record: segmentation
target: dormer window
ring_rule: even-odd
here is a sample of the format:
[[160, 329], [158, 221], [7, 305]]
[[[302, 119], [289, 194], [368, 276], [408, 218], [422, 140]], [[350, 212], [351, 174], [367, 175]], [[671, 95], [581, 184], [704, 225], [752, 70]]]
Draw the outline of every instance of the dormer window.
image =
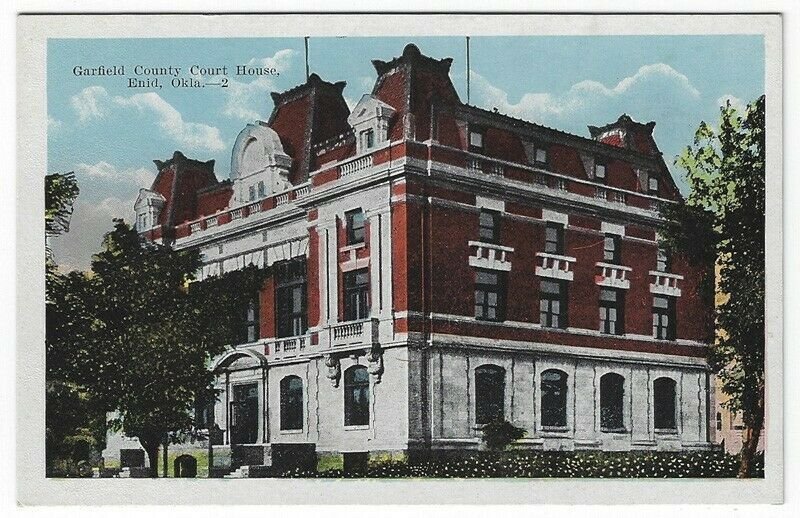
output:
[[165, 204], [165, 200], [163, 196], [157, 192], [146, 189], [140, 189], [139, 194], [134, 205], [134, 210], [136, 214], [136, 230], [140, 232], [144, 231], [156, 226], [161, 212]]
[[599, 182], [605, 183], [607, 176], [607, 168], [605, 163], [597, 161], [594, 168], [594, 173], [595, 179]]
[[367, 150], [373, 148], [375, 144], [375, 133], [373, 129], [369, 129], [361, 132], [361, 146], [363, 150]]
[[548, 146], [540, 142], [528, 141], [524, 141], [523, 144], [528, 163], [534, 165], [541, 167], [546, 167], [548, 163]]
[[353, 129], [356, 140], [356, 153], [361, 154], [380, 145], [388, 140], [389, 123], [395, 112], [394, 108], [369, 94], [365, 94], [356, 105], [348, 118], [348, 122]]
[[657, 178], [653, 176], [649, 176], [648, 181], [648, 194], [653, 195], [658, 195], [659, 191], [659, 183]]
[[484, 147], [484, 131], [482, 128], [470, 127], [469, 132], [469, 151], [482, 151]]
[[275, 131], [261, 121], [254, 124], [248, 124], [240, 133], [237, 138], [232, 152], [231, 171], [230, 178], [233, 182], [234, 194], [234, 203], [247, 203], [263, 198], [272, 193], [284, 192], [291, 184], [288, 178], [292, 160], [284, 151], [279, 137]]
[[548, 161], [548, 156], [547, 149], [538, 144], [535, 150], [535, 163], [539, 164], [546, 165]]

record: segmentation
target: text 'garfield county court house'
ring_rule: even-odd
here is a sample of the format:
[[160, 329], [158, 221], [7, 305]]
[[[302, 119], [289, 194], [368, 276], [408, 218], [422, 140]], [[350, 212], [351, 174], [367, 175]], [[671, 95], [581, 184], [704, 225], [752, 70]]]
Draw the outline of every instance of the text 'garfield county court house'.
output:
[[701, 298], [699, 270], [658, 250], [659, 206], [681, 198], [651, 134], [656, 123], [641, 124], [624, 115], [608, 126], [589, 127], [591, 138], [581, 137], [462, 103], [448, 75], [452, 59], [432, 59], [410, 44], [399, 58], [372, 61], [379, 77], [350, 113], [342, 94], [345, 82], [329, 83], [312, 74], [306, 83], [272, 96], [275, 106], [268, 122], [249, 123], [237, 137], [232, 153], [230, 179], [218, 182], [211, 163], [188, 159], [178, 152], [167, 162], [156, 161], [160, 172], [150, 189], [142, 189], [136, 204], [138, 230], [149, 239], [181, 249], [199, 248], [205, 260], [200, 279], [254, 264], [272, 272], [244, 319], [245, 343], [235, 344], [213, 364], [220, 396], [211, 416], [224, 434], [213, 453], [219, 470], [245, 464], [270, 464], [272, 457], [345, 456], [345, 462], [363, 460], [367, 455], [406, 454], [430, 450], [479, 448], [481, 425], [501, 417], [528, 431], [520, 445], [538, 449], [679, 450], [709, 447], [713, 439], [708, 425], [713, 393], [705, 355], [713, 332], [712, 297]]

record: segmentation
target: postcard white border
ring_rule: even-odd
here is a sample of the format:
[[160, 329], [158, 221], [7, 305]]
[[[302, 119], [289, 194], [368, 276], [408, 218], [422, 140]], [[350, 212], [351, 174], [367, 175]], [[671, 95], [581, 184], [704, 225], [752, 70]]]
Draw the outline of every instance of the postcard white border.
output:
[[[783, 498], [782, 199], [782, 19], [776, 15], [486, 15], [247, 15], [173, 15], [25, 16], [18, 18], [17, 121], [17, 259], [18, 265], [17, 332], [17, 498], [22, 504], [262, 504], [355, 503], [364, 504], [415, 503], [726, 503], [778, 503]], [[102, 479], [80, 480], [50, 479], [44, 478], [44, 288], [43, 235], [40, 231], [43, 202], [43, 181], [46, 165], [46, 38], [256, 37], [317, 36], [423, 36], [465, 35], [726, 34], [764, 34], [765, 42], [767, 113], [767, 316], [768, 426], [765, 480], [334, 480], [262, 479], [258, 480]]]

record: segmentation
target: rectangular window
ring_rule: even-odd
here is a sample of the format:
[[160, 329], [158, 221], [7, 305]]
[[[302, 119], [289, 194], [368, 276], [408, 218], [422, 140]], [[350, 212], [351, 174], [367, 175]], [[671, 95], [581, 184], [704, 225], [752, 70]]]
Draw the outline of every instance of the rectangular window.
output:
[[655, 296], [653, 299], [653, 338], [664, 340], [675, 340], [675, 297]]
[[303, 335], [307, 329], [307, 296], [306, 263], [305, 259], [299, 260], [283, 261], [275, 264], [276, 290], [276, 326], [277, 336], [282, 338]]
[[501, 321], [504, 317], [504, 306], [505, 302], [504, 291], [504, 280], [501, 272], [484, 270], [476, 270], [475, 297], [475, 317], [479, 319], [495, 321]]
[[344, 315], [346, 321], [360, 320], [368, 317], [369, 309], [368, 295], [369, 285], [369, 272], [367, 268], [344, 273], [344, 280], [345, 295], [344, 304]]
[[557, 328], [567, 328], [567, 286], [564, 281], [548, 280], [542, 279], [540, 282], [540, 323], [542, 327]]
[[141, 213], [143, 214], [139, 214], [138, 221], [138, 230], [141, 231], [146, 229], [147, 227], [147, 214], [145, 213]]
[[562, 255], [564, 254], [564, 225], [558, 223], [548, 222], [545, 231], [545, 252], [548, 253]]
[[603, 261], [612, 264], [620, 264], [621, 260], [621, 237], [618, 235], [610, 234], [606, 234], [604, 240], [604, 252]]
[[669, 272], [671, 265], [670, 257], [665, 249], [659, 247], [657, 253], [657, 260], [656, 271], [661, 272]]
[[266, 190], [265, 185], [263, 181], [259, 181], [258, 184], [258, 198], [262, 198], [266, 196]]
[[542, 165], [546, 165], [548, 161], [548, 154], [546, 148], [539, 145], [537, 145], [535, 149], [535, 163]]
[[624, 334], [624, 292], [619, 290], [603, 288], [600, 293], [599, 310], [600, 323], [599, 328], [600, 332], [606, 334], [620, 335]]
[[362, 132], [361, 131], [362, 149], [365, 150], [371, 149], [374, 145], [374, 129], [369, 129]]
[[653, 195], [658, 195], [659, 191], [659, 183], [657, 178], [653, 176], [648, 176], [648, 194]]
[[253, 185], [249, 186], [249, 201], [254, 201], [256, 198], [256, 193], [255, 186], [251, 186]]
[[481, 242], [492, 243], [499, 243], [499, 223], [500, 217], [499, 213], [493, 211], [481, 210], [479, 222], [479, 239]]
[[365, 231], [364, 214], [361, 208], [347, 212], [345, 215], [347, 230], [347, 244], [349, 245], [363, 243], [365, 239]]
[[240, 343], [252, 343], [259, 339], [259, 297], [256, 296], [249, 301], [245, 309], [243, 335], [241, 338]]
[[605, 183], [607, 176], [607, 169], [605, 164], [601, 162], [595, 162], [595, 180]]
[[470, 128], [469, 133], [469, 151], [479, 151], [483, 150], [484, 144], [483, 142], [484, 138], [484, 133], [483, 129], [477, 128]]

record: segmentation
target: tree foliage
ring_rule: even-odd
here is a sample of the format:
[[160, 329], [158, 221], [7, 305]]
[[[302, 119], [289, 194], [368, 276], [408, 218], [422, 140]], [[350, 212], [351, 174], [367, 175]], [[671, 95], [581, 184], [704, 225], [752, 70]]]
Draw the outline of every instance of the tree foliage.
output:
[[[58, 235], [69, 230], [70, 219], [73, 211], [73, 204], [80, 191], [73, 172], [67, 173], [53, 173], [45, 176], [45, 233], [47, 237]], [[47, 252], [48, 258], [51, 254], [48, 245]]]
[[64, 375], [86, 390], [99, 408], [117, 413], [109, 423], [112, 429], [123, 429], [126, 435], [138, 438], [148, 454], [155, 475], [159, 444], [169, 439], [197, 435], [194, 419], [195, 401], [212, 399], [210, 359], [223, 352], [241, 321], [243, 303], [261, 288], [266, 271], [254, 267], [204, 282], [193, 282], [201, 263], [198, 250], [180, 251], [146, 241], [133, 229], [121, 220], [115, 220], [115, 228], [105, 236], [101, 251], [93, 257], [89, 274], [73, 272], [56, 283], [58, 304], [68, 313], [56, 312], [48, 322], [48, 336], [54, 345], [51, 353], [53, 374]]
[[677, 164], [684, 169], [691, 191], [684, 203], [665, 211], [664, 216], [673, 222], [672, 231], [665, 234], [665, 244], [704, 264], [716, 262], [718, 301], [716, 308], [717, 333], [716, 344], [711, 350], [710, 363], [722, 383], [722, 390], [730, 397], [725, 404], [732, 412], [741, 412], [746, 430], [742, 456], [742, 476], [749, 472], [748, 463], [752, 460], [764, 420], [765, 272], [765, 96], [748, 105], [745, 114], [740, 114], [728, 103], [720, 109], [720, 118], [718, 130], [703, 121], [697, 129], [693, 143], [678, 157]]

